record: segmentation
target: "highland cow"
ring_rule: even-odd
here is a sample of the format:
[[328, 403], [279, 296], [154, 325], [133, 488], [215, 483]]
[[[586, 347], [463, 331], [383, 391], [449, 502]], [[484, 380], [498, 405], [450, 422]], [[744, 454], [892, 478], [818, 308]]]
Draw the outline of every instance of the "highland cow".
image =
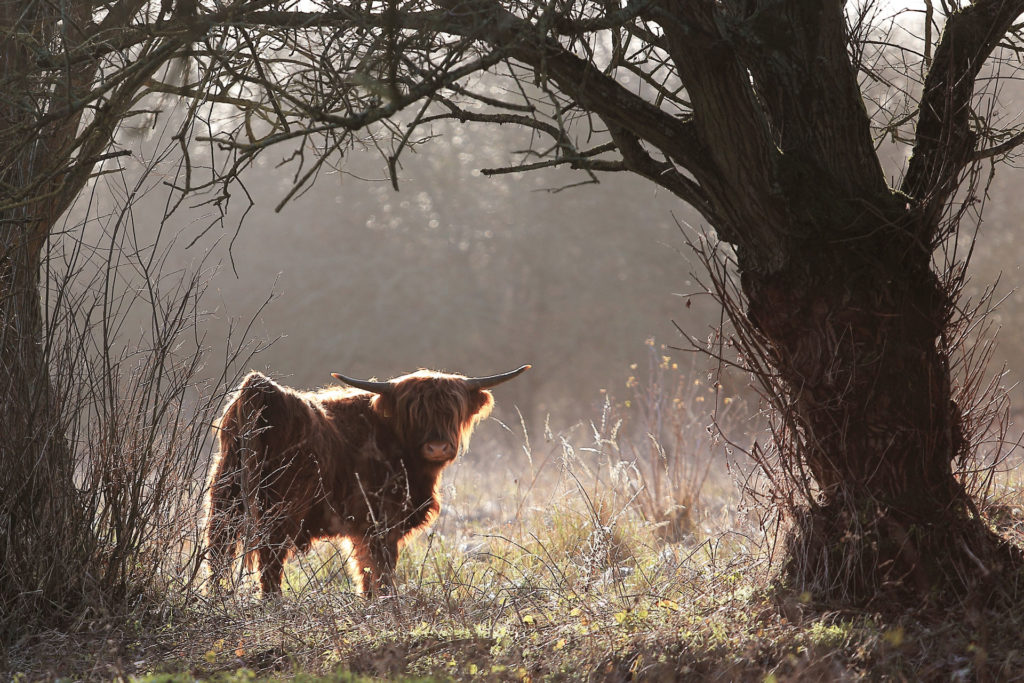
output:
[[306, 552], [317, 539], [346, 538], [351, 542], [350, 574], [361, 591], [370, 595], [393, 588], [394, 572], [400, 546], [415, 531], [429, 524], [440, 511], [439, 487], [442, 470], [467, 448], [473, 429], [493, 408], [493, 395], [487, 390], [524, 372], [529, 365], [501, 375], [472, 378], [423, 370], [382, 383], [332, 375], [349, 386], [302, 392], [279, 385], [256, 371], [248, 375], [228, 404], [218, 424], [219, 453], [211, 465], [206, 533], [210, 564], [216, 584], [232, 566], [240, 543], [246, 565], [258, 567], [263, 594], [280, 593], [285, 560], [293, 553]]

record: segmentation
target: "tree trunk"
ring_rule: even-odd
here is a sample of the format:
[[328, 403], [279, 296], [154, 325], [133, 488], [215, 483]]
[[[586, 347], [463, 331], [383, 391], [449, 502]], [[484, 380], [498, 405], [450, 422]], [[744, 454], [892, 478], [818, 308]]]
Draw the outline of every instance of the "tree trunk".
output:
[[[108, 5], [106, 13], [94, 24], [96, 3], [74, 0], [53, 3], [0, 0], [0, 80], [5, 86], [0, 102], [0, 355], [0, 503], [0, 640], [9, 626], [24, 630], [24, 618], [53, 621], [67, 608], [89, 604], [104, 597], [90, 582], [102, 581], [94, 524], [95, 498], [86, 502], [75, 484], [76, 464], [74, 445], [68, 442], [68, 426], [75, 420], [77, 408], [55, 392], [50, 363], [58, 354], [49, 350], [39, 286], [43, 250], [54, 226], [88, 181], [91, 173], [110, 145], [115, 131], [149, 79], [189, 37], [173, 35], [141, 50], [117, 78], [96, 80], [102, 60], [85, 59], [90, 44], [98, 45], [128, 25], [146, 4], [144, 0], [123, 0]], [[78, 57], [46, 67], [39, 64], [42, 49], [78, 51]], [[80, 130], [85, 109], [91, 113]]]
[[[40, 263], [38, 247], [26, 239], [22, 224], [10, 221], [0, 224], [0, 394], [4, 397], [0, 404], [0, 474], [0, 613], [21, 619], [31, 615], [59, 613], [84, 594], [81, 584], [88, 577], [81, 569], [91, 552], [89, 526], [82, 516], [74, 480], [74, 459], [66, 437], [66, 418], [59, 397], [54, 394], [48, 373], [38, 281]], [[0, 636], [7, 625], [0, 619]]]
[[[0, 73], [5, 84], [5, 95], [0, 104], [0, 271], [0, 475], [0, 638], [25, 627], [24, 621], [59, 615], [91, 593], [82, 587], [90, 575], [84, 568], [94, 550], [93, 539], [74, 481], [76, 463], [66, 433], [71, 416], [53, 390], [39, 283], [43, 249], [51, 229], [84, 183], [91, 166], [67, 169], [81, 115], [80, 110], [44, 123], [45, 117], [71, 102], [93, 66], [84, 63], [65, 74], [51, 74], [58, 81], [55, 86], [34, 69], [35, 46], [52, 40], [62, 17], [72, 26], [83, 26], [91, 15], [87, 2], [56, 6], [0, 0]], [[78, 154], [91, 152], [82, 145]]]
[[861, 227], [858, 239], [852, 239], [849, 225], [818, 231], [824, 235], [846, 235], [844, 239], [808, 241], [794, 248], [787, 261], [790, 265], [766, 275], [742, 267], [742, 285], [749, 302], [748, 318], [769, 342], [786, 398], [791, 427], [789, 462], [802, 465], [818, 490], [817, 503], [799, 517], [791, 541], [787, 575], [798, 591], [859, 602], [903, 591], [922, 597], [950, 588], [962, 593], [967, 576], [985, 578], [1010, 562], [1020, 566], [1020, 554], [986, 530], [961, 482], [954, 476], [952, 462], [966, 456], [970, 447], [963, 436], [961, 408], [953, 401], [950, 365], [942, 336], [950, 320], [953, 303], [930, 266], [929, 252], [915, 240], [914, 217], [906, 210], [891, 221]]

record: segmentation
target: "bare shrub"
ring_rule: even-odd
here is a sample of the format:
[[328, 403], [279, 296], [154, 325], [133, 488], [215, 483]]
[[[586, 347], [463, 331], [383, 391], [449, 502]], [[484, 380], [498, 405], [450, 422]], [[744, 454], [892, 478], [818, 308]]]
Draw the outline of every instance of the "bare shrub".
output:
[[0, 501], [0, 520], [17, 519], [20, 526], [5, 548], [0, 596], [0, 640], [14, 638], [37, 629], [105, 615], [122, 617], [140, 605], [157, 611], [188, 598], [194, 588], [202, 550], [198, 530], [203, 473], [211, 450], [211, 425], [240, 359], [241, 348], [231, 350], [215, 364], [228, 369], [204, 379], [204, 358], [209, 355], [199, 331], [210, 315], [202, 306], [208, 264], [203, 260], [189, 270], [170, 272], [163, 266], [174, 243], [134, 226], [133, 198], [144, 193], [145, 174], [127, 200], [99, 219], [91, 206], [85, 218], [66, 218], [66, 228], [49, 241], [43, 286], [47, 348], [48, 384], [66, 436], [56, 435], [42, 449], [70, 448], [66, 470], [47, 475], [69, 478], [74, 494], [60, 513], [33, 519], [19, 513], [30, 508], [32, 487], [9, 484], [40, 475], [19, 458], [5, 465], [7, 499]]
[[643, 368], [637, 362], [630, 366], [632, 373], [626, 383], [629, 398], [617, 402], [612, 395], [606, 395], [599, 421], [589, 423], [594, 445], [585, 448], [596, 452], [613, 484], [631, 492], [632, 504], [643, 519], [655, 525], [657, 536], [673, 543], [695, 534], [703, 512], [705, 489], [711, 479], [721, 487], [731, 447], [720, 438], [722, 428], [737, 433], [743, 430], [744, 401], [736, 395], [729, 395], [717, 379], [699, 371], [696, 360], [681, 370], [668, 348], [648, 338]]

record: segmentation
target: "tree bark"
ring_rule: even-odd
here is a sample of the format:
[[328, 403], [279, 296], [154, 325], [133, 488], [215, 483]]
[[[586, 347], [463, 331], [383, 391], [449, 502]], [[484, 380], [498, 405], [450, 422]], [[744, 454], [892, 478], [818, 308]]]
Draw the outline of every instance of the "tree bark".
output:
[[809, 508], [798, 513], [785, 577], [800, 591], [809, 590], [817, 596], [861, 603], [908, 594], [916, 599], [952, 591], [962, 594], [1011, 566], [1021, 566], [1021, 554], [986, 529], [962, 484], [954, 475], [953, 463], [967, 456], [970, 449], [962, 431], [962, 409], [953, 401], [950, 362], [943, 338], [954, 304], [930, 266], [929, 250], [916, 241], [921, 216], [890, 200], [860, 226], [835, 226], [821, 234], [846, 235], [845, 239], [808, 240], [794, 246], [785, 268], [765, 274], [753, 268], [742, 269], [741, 282], [749, 303], [748, 320], [768, 340], [774, 366], [782, 381], [793, 428], [787, 458], [804, 469], [818, 492]]

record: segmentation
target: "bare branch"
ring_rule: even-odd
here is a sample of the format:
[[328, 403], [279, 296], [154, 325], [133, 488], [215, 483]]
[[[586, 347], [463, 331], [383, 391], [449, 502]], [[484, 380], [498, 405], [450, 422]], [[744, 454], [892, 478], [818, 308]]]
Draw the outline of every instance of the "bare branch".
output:
[[1024, 143], [1024, 130], [1013, 135], [1005, 141], [995, 146], [984, 149], [975, 150], [971, 158], [972, 161], [980, 161], [1002, 155], [1007, 154]]
[[580, 152], [570, 157], [563, 157], [532, 163], [499, 168], [485, 168], [480, 171], [483, 175], [492, 176], [531, 171], [568, 165], [570, 168], [605, 171], [621, 171], [628, 170], [621, 161], [598, 160], [591, 158], [616, 149], [613, 143], [606, 143], [589, 150]]
[[915, 136], [914, 148], [902, 186], [905, 193], [923, 203], [924, 212], [930, 216], [940, 212], [950, 194], [955, 190], [960, 172], [973, 157], [977, 138], [970, 128], [970, 105], [977, 76], [985, 62], [1024, 10], [1024, 0], [980, 0], [949, 16], [926, 79]]
[[652, 158], [643, 148], [637, 137], [625, 130], [610, 125], [609, 129], [616, 144], [622, 153], [624, 162], [627, 168], [673, 192], [700, 212], [711, 224], [720, 226], [724, 225], [717, 215], [708, 196], [699, 185], [682, 174], [668, 161], [659, 162]]

